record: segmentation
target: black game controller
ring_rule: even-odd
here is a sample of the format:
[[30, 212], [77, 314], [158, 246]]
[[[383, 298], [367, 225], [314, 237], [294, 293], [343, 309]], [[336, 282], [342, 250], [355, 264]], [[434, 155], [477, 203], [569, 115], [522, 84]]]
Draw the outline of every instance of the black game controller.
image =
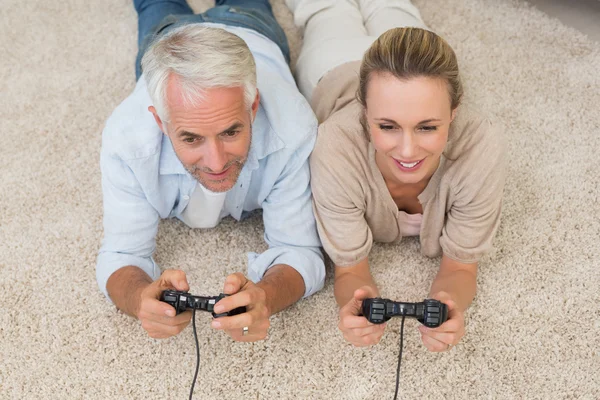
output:
[[213, 310], [216, 303], [229, 295], [223, 294], [222, 293], [218, 296], [211, 296], [207, 297], [191, 295], [189, 292], [170, 290], [166, 290], [161, 293], [160, 300], [174, 307], [176, 311], [176, 315], [188, 310], [199, 310], [211, 312], [214, 318], [226, 316], [231, 316], [241, 314], [246, 312], [246, 307], [239, 307], [224, 313], [215, 314]]
[[381, 324], [389, 320], [391, 317], [400, 316], [414, 317], [425, 326], [432, 328], [438, 327], [446, 321], [448, 316], [447, 306], [439, 301], [431, 299], [427, 299], [419, 303], [414, 303], [396, 302], [388, 299], [376, 298], [369, 298], [362, 301], [362, 315], [366, 317], [371, 323], [377, 324]]

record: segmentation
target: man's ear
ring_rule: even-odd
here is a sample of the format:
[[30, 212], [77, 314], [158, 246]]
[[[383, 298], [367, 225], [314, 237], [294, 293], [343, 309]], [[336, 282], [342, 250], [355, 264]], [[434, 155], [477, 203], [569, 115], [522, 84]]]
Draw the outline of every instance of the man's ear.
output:
[[256, 89], [256, 96], [252, 105], [252, 122], [253, 122], [255, 118], [259, 107], [260, 101], [260, 96], [259, 91], [260, 90]]
[[166, 128], [167, 127], [163, 126], [163, 123], [156, 110], [154, 106], [149, 106], [148, 109], [153, 115], [154, 118], [157, 124], [163, 133], [166, 135]]

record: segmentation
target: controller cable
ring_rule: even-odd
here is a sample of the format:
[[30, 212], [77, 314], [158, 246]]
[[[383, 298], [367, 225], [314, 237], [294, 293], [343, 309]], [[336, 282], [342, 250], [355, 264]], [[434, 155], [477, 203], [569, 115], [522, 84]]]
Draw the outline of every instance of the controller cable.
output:
[[399, 387], [400, 370], [402, 357], [403, 347], [403, 336], [405, 317], [405, 312], [403, 312], [402, 317], [401, 323], [400, 340], [400, 345], [398, 361], [396, 375], [396, 385], [395, 389], [394, 400], [397, 400], [397, 398]]
[[199, 349], [199, 345], [196, 327], [196, 309], [192, 309], [193, 332], [195, 341], [196, 349], [196, 356], [197, 358], [195, 372], [191, 387], [189, 396], [189, 400], [193, 400], [192, 399], [194, 388], [199, 370], [200, 354]]

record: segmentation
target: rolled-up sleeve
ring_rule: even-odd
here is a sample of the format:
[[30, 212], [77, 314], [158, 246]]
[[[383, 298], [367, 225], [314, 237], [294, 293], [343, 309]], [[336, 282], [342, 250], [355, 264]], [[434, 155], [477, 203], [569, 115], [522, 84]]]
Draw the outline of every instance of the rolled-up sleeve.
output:
[[457, 175], [456, 181], [452, 185], [455, 199], [450, 210], [446, 214], [446, 219], [439, 242], [444, 254], [450, 258], [463, 263], [476, 263], [492, 248], [492, 243], [499, 226], [503, 200], [503, 193], [507, 172], [507, 164], [506, 143], [501, 131], [486, 120], [478, 128], [489, 132], [485, 148], [478, 149], [478, 155], [471, 157], [476, 161], [468, 167], [464, 167], [462, 173]]
[[160, 272], [152, 257], [155, 247], [155, 239], [160, 219], [158, 213], [148, 202], [134, 174], [127, 164], [117, 156], [103, 149], [101, 156], [101, 162], [104, 216], [103, 220], [104, 230], [104, 238], [97, 258], [96, 271], [96, 277], [99, 288], [111, 302], [106, 286], [109, 277], [120, 268], [131, 265], [141, 268], [153, 279], [159, 278]]
[[310, 184], [310, 173], [308, 159], [314, 146], [314, 136], [305, 141], [289, 158], [269, 194], [262, 205], [265, 230], [264, 238], [270, 249], [261, 254], [253, 253], [248, 253], [248, 275], [255, 282], [259, 281], [267, 270], [271, 267], [278, 264], [285, 264], [290, 266], [300, 273], [305, 283], [305, 297], [309, 296], [323, 287], [325, 276], [325, 268], [312, 207], [312, 203]]

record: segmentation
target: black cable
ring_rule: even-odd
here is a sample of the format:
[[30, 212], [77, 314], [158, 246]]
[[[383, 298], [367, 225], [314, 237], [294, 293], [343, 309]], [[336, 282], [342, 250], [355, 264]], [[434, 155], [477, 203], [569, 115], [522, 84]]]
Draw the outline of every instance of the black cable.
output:
[[401, 322], [400, 341], [400, 345], [398, 361], [397, 367], [396, 382], [394, 400], [397, 400], [397, 398], [399, 387], [400, 370], [402, 357], [403, 345], [403, 334], [405, 318], [405, 316], [403, 313]]
[[196, 328], [196, 321], [195, 319], [196, 309], [193, 309], [192, 312], [193, 330], [196, 347], [196, 353], [197, 359], [195, 372], [190, 391], [189, 400], [192, 400], [193, 393], [195, 384], [199, 370], [200, 354], [199, 349], [199, 345]]

